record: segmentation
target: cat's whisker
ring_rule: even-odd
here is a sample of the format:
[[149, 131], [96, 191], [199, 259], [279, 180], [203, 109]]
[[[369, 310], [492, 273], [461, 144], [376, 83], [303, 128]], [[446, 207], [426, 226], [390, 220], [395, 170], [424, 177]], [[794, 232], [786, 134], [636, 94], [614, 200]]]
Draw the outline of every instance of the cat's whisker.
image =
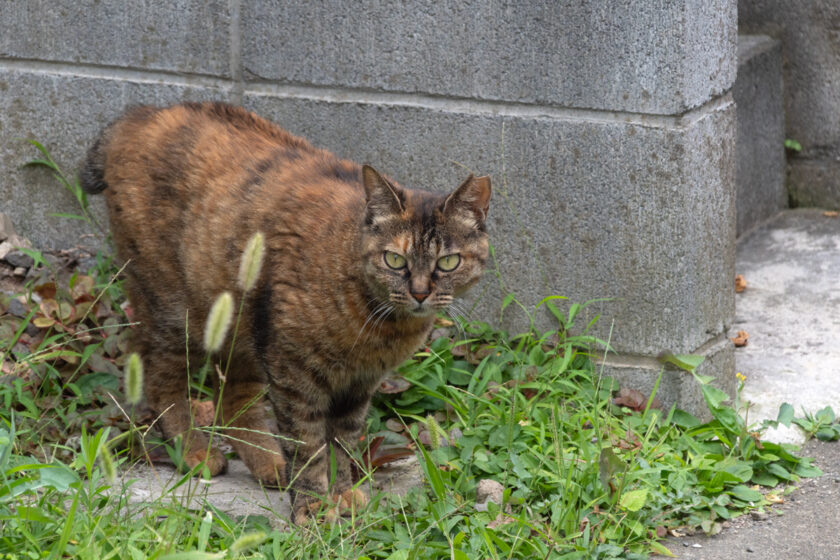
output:
[[[352, 351], [361, 338], [366, 328], [381, 310], [386, 307], [389, 306], [389, 302], [385, 301], [386, 302], [380, 302], [374, 310], [373, 312], [369, 313], [365, 322], [362, 326], [353, 344], [349, 350]], [[375, 301], [373, 298], [369, 303]], [[373, 328], [371, 328], [372, 333]]]
[[385, 319], [395, 308], [389, 305], [376, 321], [372, 330], [375, 328], [377, 329], [377, 336], [378, 336]]

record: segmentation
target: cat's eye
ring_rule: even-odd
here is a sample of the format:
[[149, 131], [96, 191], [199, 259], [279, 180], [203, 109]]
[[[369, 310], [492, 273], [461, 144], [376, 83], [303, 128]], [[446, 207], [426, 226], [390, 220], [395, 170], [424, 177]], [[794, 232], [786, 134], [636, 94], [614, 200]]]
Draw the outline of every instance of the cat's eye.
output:
[[407, 263], [405, 257], [396, 253], [389, 251], [385, 251], [384, 255], [384, 259], [387, 265], [388, 266], [393, 269], [398, 270], [405, 268]]
[[446, 272], [453, 271], [460, 263], [460, 254], [450, 254], [442, 257], [438, 259], [437, 263], [437, 267], [441, 270]]

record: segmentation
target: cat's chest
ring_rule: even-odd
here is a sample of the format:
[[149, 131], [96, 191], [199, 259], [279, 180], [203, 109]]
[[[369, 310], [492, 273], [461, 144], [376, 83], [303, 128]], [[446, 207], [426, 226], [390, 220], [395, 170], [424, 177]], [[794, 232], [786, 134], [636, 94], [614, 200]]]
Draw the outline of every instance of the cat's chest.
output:
[[345, 369], [351, 372], [355, 371], [363, 375], [381, 375], [393, 370], [414, 354], [426, 341], [431, 325], [420, 324], [410, 329], [390, 329], [385, 332], [368, 338], [345, 353]]

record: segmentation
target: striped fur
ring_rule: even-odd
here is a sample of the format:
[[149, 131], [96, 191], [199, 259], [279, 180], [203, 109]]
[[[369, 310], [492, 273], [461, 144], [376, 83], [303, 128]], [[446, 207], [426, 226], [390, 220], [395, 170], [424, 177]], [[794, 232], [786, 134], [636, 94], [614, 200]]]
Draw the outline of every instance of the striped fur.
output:
[[[136, 107], [108, 127], [92, 147], [80, 178], [87, 193], [105, 192], [117, 254], [128, 263], [126, 288], [140, 325], [134, 343], [143, 356], [146, 370], [145, 394], [150, 406], [162, 414], [161, 425], [166, 437], [184, 436], [187, 466], [205, 461], [213, 475], [224, 471], [227, 462], [202, 433], [190, 429], [185, 363], [202, 364], [201, 330], [212, 302], [223, 290], [245, 299], [233, 361], [222, 392], [221, 424], [247, 429], [231, 431], [233, 446], [257, 478], [268, 484], [292, 487], [297, 522], [310, 515], [313, 500], [330, 494], [345, 501], [361, 500], [349, 490], [351, 482], [349, 451], [359, 439], [370, 399], [384, 375], [410, 356], [426, 339], [436, 314], [480, 278], [489, 252], [484, 224], [490, 195], [490, 179], [470, 177], [450, 195], [402, 188], [370, 167], [343, 161], [241, 108], [215, 103], [189, 103], [168, 108]], [[255, 230], [265, 234], [266, 258], [257, 287], [246, 295], [236, 290], [240, 253]], [[449, 273], [435, 265], [440, 256], [458, 253], [461, 263]], [[407, 267], [392, 270], [383, 258], [387, 250], [405, 257]], [[338, 479], [327, 480], [330, 449], [338, 459]], [[266, 395], [276, 418], [265, 415], [261, 395]], [[189, 334], [189, 357], [185, 348], [185, 334]], [[271, 437], [276, 431], [289, 439]]]

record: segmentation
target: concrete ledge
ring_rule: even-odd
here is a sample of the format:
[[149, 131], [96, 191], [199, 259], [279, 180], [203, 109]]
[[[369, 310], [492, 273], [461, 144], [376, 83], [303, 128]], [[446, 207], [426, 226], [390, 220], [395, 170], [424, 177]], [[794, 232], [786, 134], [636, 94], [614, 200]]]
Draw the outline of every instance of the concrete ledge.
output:
[[[702, 394], [701, 386], [690, 373], [670, 365], [662, 367], [655, 359], [631, 356], [627, 357], [609, 357], [603, 367], [601, 375], [617, 379], [620, 386], [638, 390], [647, 396], [651, 395], [661, 370], [662, 378], [656, 395], [667, 412], [674, 403], [684, 410], [704, 420], [710, 419], [710, 415]], [[737, 386], [737, 380], [734, 374], [735, 356], [733, 343], [725, 337], [720, 337], [690, 353], [705, 356], [705, 359], [697, 369], [697, 374], [715, 377], [713, 385], [733, 397]]]
[[[0, 145], [0, 168], [8, 170], [0, 187], [0, 211], [10, 216], [18, 232], [33, 241], [36, 247], [47, 249], [72, 247], [80, 244], [99, 249], [101, 242], [83, 237], [92, 233], [82, 222], [48, 215], [55, 212], [78, 213], [78, 203], [44, 168], [22, 168], [23, 164], [40, 155], [25, 139], [36, 139], [47, 147], [68, 176], [74, 177], [84, 155], [102, 127], [120, 115], [127, 105], [143, 103], [164, 105], [183, 100], [225, 99], [230, 92], [211, 88], [179, 86], [157, 83], [138, 83], [116, 80], [103, 80], [73, 76], [0, 70], [0, 133], [7, 140]], [[103, 224], [108, 225], [102, 197], [93, 196], [90, 200], [94, 212]]]
[[[454, 188], [469, 171], [491, 174], [495, 187], [490, 216], [491, 239], [495, 247], [501, 284], [491, 269], [477, 291], [476, 317], [497, 318], [501, 300], [512, 289], [525, 306], [531, 308], [545, 295], [559, 294], [579, 303], [603, 296], [617, 300], [590, 306], [591, 313], [602, 313], [597, 332], [605, 339], [614, 320], [613, 343], [620, 352], [654, 356], [663, 350], [688, 353], [724, 331], [734, 312], [734, 144], [734, 108], [730, 100], [709, 107], [684, 126], [653, 128], [641, 124], [456, 113], [418, 107], [285, 98], [245, 93], [244, 105], [343, 157], [373, 163], [405, 185], [442, 190]], [[510, 306], [504, 321], [512, 331], [527, 326], [527, 318]], [[540, 324], [550, 325], [549, 318], [539, 315]]]
[[832, 160], [811, 160], [795, 157], [789, 160], [787, 177], [791, 203], [795, 207], [814, 207], [832, 209], [836, 210], [840, 209], [840, 161]]
[[505, 0], [446, 2], [424, 0], [396, 3], [379, 0], [362, 4], [345, 4], [329, 10], [314, 2], [244, 2], [242, 8], [243, 75], [249, 80], [278, 82], [292, 85], [341, 86], [361, 90], [424, 93], [447, 96], [657, 114], [679, 114], [729, 90], [735, 76], [736, 5], [728, 0], [650, 2], [643, 0], [604, 2], [600, 0], [515, 2]]
[[764, 35], [740, 35], [738, 49], [738, 76], [734, 85], [733, 94], [737, 109], [737, 235], [743, 233], [787, 206], [788, 196], [785, 188], [784, 111], [782, 83], [782, 55], [780, 42]]
[[30, 60], [43, 60], [143, 68], [229, 76], [231, 68], [230, 48], [232, 19], [230, 2], [223, 0], [179, 0], [163, 2], [125, 2], [121, 0], [28, 0], [24, 2], [5, 2], [0, 27], [0, 56]]

